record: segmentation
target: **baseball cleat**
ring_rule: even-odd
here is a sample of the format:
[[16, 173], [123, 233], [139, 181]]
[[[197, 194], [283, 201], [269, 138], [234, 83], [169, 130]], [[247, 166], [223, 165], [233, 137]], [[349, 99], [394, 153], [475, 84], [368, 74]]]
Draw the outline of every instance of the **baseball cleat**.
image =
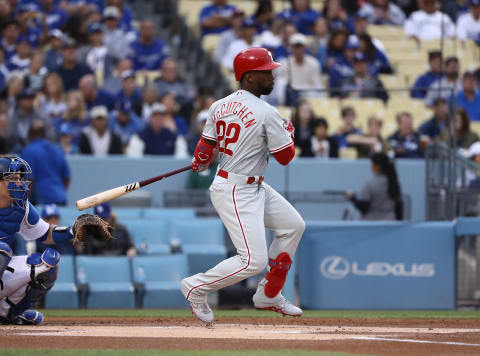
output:
[[263, 290], [263, 286], [259, 285], [256, 292], [253, 297], [253, 300], [255, 308], [264, 310], [268, 310], [280, 313], [285, 316], [292, 316], [297, 317], [301, 316], [303, 312], [302, 309], [294, 305], [279, 293], [273, 298], [269, 298], [264, 294]]
[[27, 310], [18, 316], [12, 319], [8, 319], [3, 317], [0, 317], [0, 324], [26, 325], [38, 325], [42, 323], [44, 318], [42, 313], [35, 310]]
[[214, 319], [214, 315], [211, 309], [206, 301], [203, 303], [197, 303], [189, 301], [191, 311], [198, 319], [207, 324], [208, 324], [212, 323]]

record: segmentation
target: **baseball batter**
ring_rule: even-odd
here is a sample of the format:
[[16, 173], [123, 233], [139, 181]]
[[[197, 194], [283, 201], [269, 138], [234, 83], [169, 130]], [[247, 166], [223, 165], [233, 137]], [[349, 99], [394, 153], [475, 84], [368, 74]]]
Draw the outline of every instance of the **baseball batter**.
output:
[[[213, 152], [216, 147], [219, 153], [219, 166], [217, 174], [210, 188], [211, 201], [226, 227], [238, 254], [220, 263], [208, 271], [183, 279], [181, 285], [182, 292], [190, 304], [192, 312], [203, 322], [211, 323], [215, 317], [207, 302], [207, 294], [262, 272], [268, 264], [266, 275], [259, 284], [253, 299], [255, 308], [270, 310], [292, 316], [300, 316], [303, 312], [283, 297], [281, 293], [292, 259], [305, 228], [304, 221], [296, 210], [278, 193], [262, 180], [271, 153], [282, 166], [288, 164], [294, 156], [293, 127], [289, 121], [282, 118], [276, 109], [260, 99], [260, 95], [267, 95], [273, 90], [274, 80], [272, 70], [280, 66], [265, 48], [250, 48], [239, 53], [234, 60], [235, 79], [240, 82], [240, 90], [214, 103], [209, 109], [207, 122], [194, 154], [193, 171], [201, 171], [207, 168], [213, 159]], [[268, 250], [266, 244], [265, 226], [273, 231], [276, 237]]]
[[[36, 325], [42, 323], [43, 319], [42, 313], [31, 309], [53, 286], [57, 277], [60, 255], [54, 248], [48, 248], [42, 253], [34, 253], [29, 256], [14, 256], [10, 246], [18, 234], [28, 241], [38, 240], [50, 245], [73, 239], [77, 235], [83, 235], [86, 230], [85, 219], [92, 219], [91, 215], [85, 214], [78, 217], [72, 227], [62, 227], [50, 225], [41, 218], [35, 208], [28, 200], [31, 171], [29, 164], [17, 156], [2, 156], [0, 160], [0, 324]], [[92, 225], [93, 229], [96, 224], [96, 220]], [[98, 216], [93, 219], [99, 220]]]

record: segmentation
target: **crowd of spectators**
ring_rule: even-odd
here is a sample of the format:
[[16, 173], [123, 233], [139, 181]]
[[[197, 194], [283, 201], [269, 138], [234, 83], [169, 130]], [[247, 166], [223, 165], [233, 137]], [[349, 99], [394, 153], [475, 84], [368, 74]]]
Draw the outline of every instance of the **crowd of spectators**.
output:
[[[56, 143], [61, 149], [56, 153], [66, 155], [83, 154], [101, 157], [108, 154], [125, 154], [136, 157], [148, 154], [187, 157], [192, 153], [208, 108], [214, 100], [211, 89], [192, 85], [182, 78], [181, 70], [167, 43], [158, 36], [154, 22], [143, 18], [134, 23], [134, 14], [126, 0], [0, 0], [0, 152], [28, 153], [27, 146], [42, 146], [36, 141]], [[382, 42], [368, 34], [368, 24], [402, 26], [406, 35], [420, 41], [438, 38], [443, 35], [463, 41], [480, 39], [480, 0], [458, 1], [458, 6], [444, 6], [441, 11], [434, 0], [407, 1], [383, 0], [354, 1], [326, 0], [321, 13], [310, 0], [290, 0], [279, 14], [274, 12], [272, 0], [260, 0], [254, 13], [246, 13], [225, 0], [213, 0], [198, 13], [201, 36], [215, 34], [221, 36], [213, 56], [226, 71], [231, 71], [233, 59], [240, 50], [253, 46], [270, 48], [273, 58], [284, 65], [277, 70], [274, 92], [265, 99], [275, 105], [295, 106], [293, 119], [297, 128], [297, 152], [303, 156], [338, 157], [343, 147], [357, 148], [359, 158], [374, 152], [392, 152], [398, 157], [421, 157], [427, 140], [445, 139], [446, 132], [457, 132], [462, 146], [471, 141], [469, 121], [480, 121], [480, 96], [477, 91], [479, 72], [462, 72], [462, 65], [456, 57], [442, 58], [441, 52], [431, 51], [428, 60], [431, 69], [417, 79], [411, 93], [412, 98], [423, 99], [435, 112], [435, 116], [415, 132], [409, 110], [397, 114], [398, 130], [390, 137], [381, 137], [382, 117], [372, 117], [363, 131], [355, 125], [355, 107], [343, 107], [342, 124], [338, 132], [328, 132], [331, 122], [327, 112], [322, 119], [315, 117], [304, 97], [377, 98], [387, 102], [390, 96], [378, 74], [395, 74], [395, 69]], [[28, 134], [34, 122], [41, 126], [44, 137], [33, 140]], [[459, 129], [448, 127], [446, 116], [463, 118]], [[446, 106], [446, 113], [440, 113], [439, 105]], [[453, 113], [452, 106], [465, 108]], [[152, 77], [150, 71], [159, 72], [160, 76]]]
[[[480, 99], [478, 79], [480, 72], [462, 71], [462, 64], [456, 56], [443, 58], [440, 51], [428, 52], [429, 70], [414, 80], [410, 94], [411, 98], [424, 100], [426, 106], [433, 110], [434, 115], [415, 130], [415, 119], [406, 107], [396, 115], [397, 130], [387, 137], [381, 137], [383, 117], [372, 116], [362, 130], [355, 125], [356, 107], [343, 107], [341, 115], [342, 123], [337, 131], [328, 133], [329, 117], [314, 117], [312, 109], [304, 98], [321, 97], [356, 98], [377, 98], [387, 103], [392, 94], [388, 92], [378, 74], [395, 74], [397, 69], [391, 64], [388, 53], [383, 43], [368, 33], [368, 24], [402, 27], [405, 37], [418, 42], [441, 39], [456, 39], [460, 47], [464, 41], [475, 41], [480, 45], [480, 0], [459, 0], [441, 4], [434, 0], [405, 1], [383, 0], [350, 1], [326, 0], [320, 12], [319, 3], [307, 0], [289, 0], [289, 6], [275, 14], [272, 1], [260, 0], [254, 13], [248, 15], [225, 0], [213, 0], [201, 11], [199, 19], [202, 35], [219, 34], [220, 38], [214, 56], [227, 72], [232, 70], [230, 57], [239, 50], [259, 44], [270, 49], [274, 59], [284, 64], [276, 72], [275, 90], [265, 99], [273, 105], [296, 107], [292, 116], [296, 129], [297, 152], [302, 156], [337, 157], [341, 148], [355, 148], [359, 157], [365, 157], [376, 152], [383, 152], [399, 158], [423, 158], [426, 145], [433, 140], [448, 141], [449, 133], [457, 134], [459, 145], [467, 148], [474, 134], [470, 129], [470, 121], [480, 121]], [[461, 119], [457, 124], [461, 129], [447, 128], [447, 123], [456, 117]], [[254, 37], [251, 32], [255, 26], [256, 32]]]

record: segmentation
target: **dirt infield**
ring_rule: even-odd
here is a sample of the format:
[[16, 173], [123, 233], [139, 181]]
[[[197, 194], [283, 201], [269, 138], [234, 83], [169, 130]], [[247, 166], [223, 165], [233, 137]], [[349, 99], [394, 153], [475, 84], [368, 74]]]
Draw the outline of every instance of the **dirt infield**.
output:
[[3, 326], [0, 330], [1, 345], [5, 348], [48, 348], [69, 349], [75, 348], [88, 349], [263, 349], [302, 349], [338, 351], [356, 353], [386, 355], [451, 355], [480, 354], [480, 320], [444, 319], [339, 319], [307, 318], [219, 318], [213, 326], [207, 327], [192, 318], [58, 318], [50, 317], [40, 326]]

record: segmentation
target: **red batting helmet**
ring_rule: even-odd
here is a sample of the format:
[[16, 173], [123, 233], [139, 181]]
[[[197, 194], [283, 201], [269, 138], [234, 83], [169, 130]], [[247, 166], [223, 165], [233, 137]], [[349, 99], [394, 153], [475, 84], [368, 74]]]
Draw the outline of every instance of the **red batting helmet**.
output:
[[263, 48], [256, 47], [252, 47], [244, 50], [239, 53], [235, 58], [233, 64], [236, 80], [240, 81], [243, 75], [244, 74], [249, 71], [267, 71], [272, 70], [282, 65], [274, 61], [272, 55], [267, 49]]

